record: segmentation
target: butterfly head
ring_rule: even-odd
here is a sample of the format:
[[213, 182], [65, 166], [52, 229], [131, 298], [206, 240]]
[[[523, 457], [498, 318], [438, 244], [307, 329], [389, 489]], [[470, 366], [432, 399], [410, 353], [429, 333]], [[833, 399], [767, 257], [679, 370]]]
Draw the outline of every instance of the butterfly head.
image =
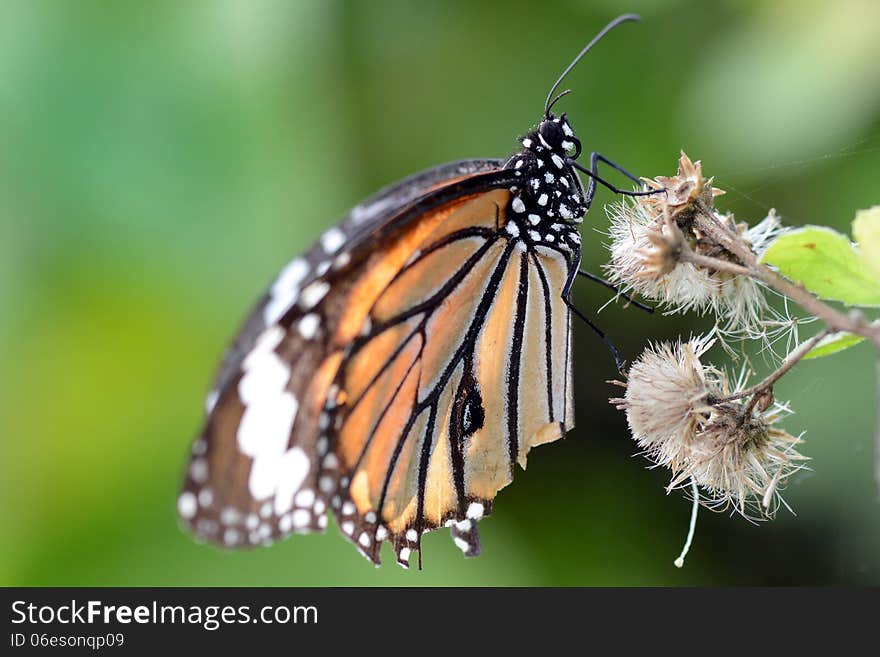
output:
[[525, 216], [528, 221], [522, 225], [528, 234], [545, 235], [544, 228], [549, 227], [553, 230], [561, 230], [561, 226], [580, 223], [587, 210], [583, 186], [572, 164], [581, 151], [581, 145], [565, 114], [558, 116], [548, 112], [537, 127], [520, 140], [522, 147], [508, 162], [507, 167], [513, 169], [517, 178], [523, 181], [513, 188], [514, 196], [511, 206], [514, 216]]
[[[513, 196], [510, 206], [517, 226], [513, 232], [522, 235], [519, 217], [527, 216], [529, 226], [527, 232], [533, 241], [557, 241], [552, 230], [570, 230], [573, 224], [580, 223], [589, 206], [583, 185], [575, 169], [591, 173], [576, 162], [582, 151], [582, 146], [564, 113], [558, 116], [552, 111], [555, 104], [570, 93], [570, 88], [556, 94], [561, 83], [587, 52], [611, 30], [625, 22], [641, 20], [635, 14], [624, 14], [611, 21], [582, 49], [552, 85], [546, 99], [543, 115], [538, 127], [521, 140], [523, 149], [510, 159], [506, 167], [514, 169], [514, 176], [522, 181], [511, 188]], [[573, 240], [576, 234], [571, 232]]]
[[581, 142], [576, 136], [565, 114], [558, 116], [548, 113], [540, 123], [536, 135], [541, 144], [551, 152], [565, 158], [577, 159], [581, 152]]

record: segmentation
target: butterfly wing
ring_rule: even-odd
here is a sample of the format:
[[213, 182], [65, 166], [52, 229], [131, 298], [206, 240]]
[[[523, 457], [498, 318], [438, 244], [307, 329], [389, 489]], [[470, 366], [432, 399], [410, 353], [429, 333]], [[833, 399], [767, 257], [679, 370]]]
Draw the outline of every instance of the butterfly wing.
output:
[[390, 540], [402, 565], [407, 565], [424, 532], [449, 525], [456, 543], [469, 557], [480, 552], [475, 523], [490, 510], [495, 494], [512, 480], [515, 461], [525, 467], [527, 451], [533, 446], [560, 438], [572, 425], [569, 314], [560, 297], [571, 266], [569, 253], [527, 243], [506, 229], [510, 192], [499, 188], [457, 202], [445, 219], [430, 231], [371, 305], [359, 335], [346, 351], [326, 405], [326, 424], [333, 429], [329, 450], [322, 463], [319, 488], [329, 493], [342, 532], [369, 558], [377, 564], [382, 541]]
[[209, 413], [219, 394], [239, 371], [245, 357], [255, 346], [257, 337], [270, 325], [276, 322], [297, 298], [300, 290], [313, 280], [320, 277], [333, 265], [339, 266], [366, 242], [400, 219], [401, 210], [433, 190], [451, 185], [470, 176], [499, 170], [503, 164], [500, 160], [484, 159], [452, 162], [412, 175], [379, 191], [354, 208], [335, 226], [327, 231], [311, 249], [285, 266], [245, 320], [234, 341], [227, 351], [206, 401], [206, 406]]
[[[312, 249], [286, 266], [252, 312], [225, 357], [214, 386], [206, 401], [206, 426], [194, 442], [182, 492], [178, 500], [178, 512], [198, 537], [231, 547], [268, 543], [291, 531], [321, 530], [326, 524], [325, 498], [316, 487], [319, 473], [317, 453], [328, 439], [319, 422], [320, 412], [346, 346], [357, 331], [369, 306], [369, 301], [398, 270], [429, 228], [421, 219], [431, 209], [483, 185], [479, 175], [498, 171], [499, 161], [477, 160], [450, 164], [419, 174], [383, 191], [353, 210], [338, 226], [327, 231]], [[428, 215], [436, 222], [442, 220], [442, 212]]]

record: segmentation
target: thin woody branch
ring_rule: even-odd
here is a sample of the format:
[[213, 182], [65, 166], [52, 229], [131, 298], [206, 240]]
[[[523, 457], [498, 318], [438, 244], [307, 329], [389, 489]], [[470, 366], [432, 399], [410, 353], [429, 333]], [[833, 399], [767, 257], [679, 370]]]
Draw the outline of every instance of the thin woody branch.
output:
[[731, 401], [763, 393], [768, 390], [772, 389], [773, 385], [797, 364], [810, 351], [825, 337], [836, 332], [834, 329], [826, 328], [806, 341], [788, 356], [782, 365], [763, 380], [755, 385], [743, 390], [715, 400], [721, 402]]
[[819, 318], [829, 327], [837, 331], [844, 331], [863, 336], [869, 339], [880, 349], [880, 327], [873, 326], [859, 313], [845, 314], [824, 303], [802, 286], [794, 283], [783, 277], [766, 265], [760, 263], [752, 250], [716, 218], [714, 209], [710, 208], [703, 200], [699, 199], [694, 202], [695, 213], [694, 219], [700, 230], [712, 238], [720, 246], [734, 255], [741, 261], [748, 273], [776, 291], [792, 300], [809, 313]]

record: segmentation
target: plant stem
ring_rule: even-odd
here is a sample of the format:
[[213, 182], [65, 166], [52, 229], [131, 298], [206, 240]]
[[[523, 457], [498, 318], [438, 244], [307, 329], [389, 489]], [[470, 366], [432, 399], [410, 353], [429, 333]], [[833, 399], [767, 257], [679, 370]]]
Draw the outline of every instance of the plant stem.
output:
[[[877, 350], [877, 425], [875, 437], [874, 472], [880, 496], [880, 324], [868, 322], [862, 313], [858, 311], [843, 313], [822, 302], [802, 285], [788, 280], [766, 265], [761, 263], [747, 243], [717, 220], [714, 209], [700, 198], [693, 203], [696, 210], [694, 221], [701, 231], [723, 248], [737, 257], [750, 275], [801, 306], [804, 310], [826, 323], [825, 329], [805, 343], [791, 355], [781, 367], [756, 386], [728, 398], [734, 399], [752, 395], [744, 410], [744, 415], [750, 414], [759, 399], [759, 395], [767, 390], [826, 335], [843, 331], [862, 336], [871, 340]], [[688, 254], [687, 258], [698, 264], [693, 258], [696, 254]]]
[[868, 338], [880, 349], [880, 327], [871, 325], [860, 313], [845, 314], [822, 302], [805, 288], [786, 279], [759, 261], [754, 253], [745, 242], [716, 219], [714, 210], [699, 198], [694, 204], [696, 210], [695, 221], [701, 230], [714, 241], [739, 259], [750, 274], [781, 294], [789, 298], [811, 314], [821, 319], [829, 327], [837, 331], [845, 331]]
[[785, 362], [777, 369], [760, 382], [750, 387], [739, 392], [728, 395], [717, 400], [721, 402], [730, 401], [761, 393], [769, 389], [812, 349], [826, 336], [838, 332], [834, 329], [826, 328], [802, 344], [786, 358]]
[[689, 262], [697, 266], [718, 271], [722, 271], [745, 276], [751, 276], [751, 270], [735, 263], [709, 256], [698, 254], [688, 248], [682, 250], [680, 255], [679, 260], [685, 262]]

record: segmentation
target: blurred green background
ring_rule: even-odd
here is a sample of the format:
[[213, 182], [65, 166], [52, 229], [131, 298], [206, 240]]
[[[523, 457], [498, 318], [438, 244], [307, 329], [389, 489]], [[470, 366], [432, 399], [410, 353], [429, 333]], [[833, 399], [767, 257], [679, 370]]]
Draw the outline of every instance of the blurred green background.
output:
[[[695, 0], [431, 2], [220, 1], [131, 3], [7, 1], [0, 4], [0, 383], [2, 446], [0, 585], [569, 585], [880, 584], [880, 510], [872, 476], [874, 354], [863, 345], [834, 358], [801, 364], [777, 389], [798, 411], [785, 425], [793, 434], [805, 430], [812, 471], [798, 475], [785, 496], [796, 512], [762, 524], [703, 511], [692, 553], [683, 571], [672, 566], [685, 535], [690, 505], [680, 494], [665, 495], [666, 472], [647, 468], [625, 430], [624, 417], [607, 404], [614, 369], [605, 349], [586, 327], [576, 327], [577, 428], [563, 441], [536, 450], [482, 527], [484, 556], [465, 561], [444, 530], [425, 537], [425, 571], [402, 571], [390, 562], [375, 570], [334, 529], [248, 553], [227, 553], [195, 544], [176, 525], [175, 500], [188, 446], [202, 419], [203, 398], [220, 355], [251, 303], [280, 267], [365, 195], [411, 172], [461, 157], [503, 157], [540, 114], [547, 88], [580, 47], [615, 13], [637, 10], [645, 20], [611, 34], [566, 82], [575, 92], [562, 102], [587, 149], [598, 149], [643, 176], [671, 173], [682, 147], [730, 192], [720, 202], [744, 220], [760, 219], [774, 206], [788, 223], [827, 223], [847, 232], [854, 210], [880, 202], [880, 4], [872, 0], [703, 3]], [[610, 306], [599, 320], [631, 360], [647, 341], [707, 328], [708, 319], [654, 316]], [[596, 272], [605, 257], [603, 205], [614, 198], [602, 189], [585, 226], [588, 266]], [[596, 310], [608, 296], [586, 282], [577, 292], [580, 307]]]

